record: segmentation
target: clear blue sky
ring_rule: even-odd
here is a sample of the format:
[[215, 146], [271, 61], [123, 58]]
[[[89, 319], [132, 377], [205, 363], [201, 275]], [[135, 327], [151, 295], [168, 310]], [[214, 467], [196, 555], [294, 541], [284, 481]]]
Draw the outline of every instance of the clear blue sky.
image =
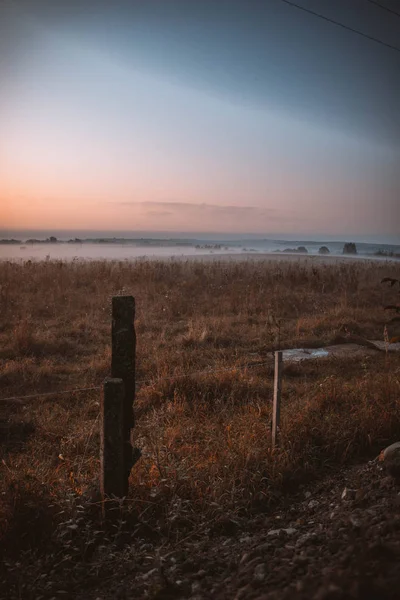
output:
[[[6, 1], [0, 4], [0, 216], [3, 227], [232, 232], [319, 236], [353, 236], [400, 241], [400, 54], [274, 0], [241, 1], [149, 0], [141, 2]], [[299, 4], [400, 47], [400, 19], [363, 0], [298, 0]], [[396, 2], [386, 1], [387, 6], [398, 7]]]

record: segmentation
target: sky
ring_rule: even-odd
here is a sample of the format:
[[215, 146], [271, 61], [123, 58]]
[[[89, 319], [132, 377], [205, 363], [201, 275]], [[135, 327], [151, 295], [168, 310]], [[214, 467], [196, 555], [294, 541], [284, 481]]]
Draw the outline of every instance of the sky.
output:
[[[352, 235], [372, 241], [400, 242], [400, 53], [276, 0], [183, 0], [101, 1], [0, 0], [0, 229], [14, 229], [209, 232], [343, 238]], [[297, 0], [300, 5], [400, 48], [400, 18], [365, 0]], [[382, 4], [400, 12], [397, 1], [382, 0]]]

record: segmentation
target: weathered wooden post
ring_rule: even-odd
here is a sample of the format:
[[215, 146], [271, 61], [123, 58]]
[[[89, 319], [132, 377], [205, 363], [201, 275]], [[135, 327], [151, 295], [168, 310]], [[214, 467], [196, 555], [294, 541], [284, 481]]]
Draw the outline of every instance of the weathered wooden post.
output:
[[103, 499], [115, 497], [122, 498], [125, 494], [126, 479], [125, 466], [124, 400], [125, 398], [123, 379], [113, 378], [105, 380], [101, 408], [101, 426], [100, 459], [101, 467], [100, 482], [101, 494]]
[[135, 307], [135, 299], [131, 296], [116, 296], [112, 298], [112, 353], [111, 374], [112, 378], [119, 378], [123, 381], [124, 387], [123, 412], [124, 466], [125, 482], [122, 496], [126, 496], [128, 492], [128, 482], [130, 471], [133, 465], [133, 452], [131, 442], [131, 430], [134, 425], [134, 419], [133, 406], [135, 395], [135, 368], [136, 336], [134, 327]]
[[274, 385], [273, 409], [272, 420], [272, 448], [275, 448], [278, 444], [279, 438], [280, 416], [281, 391], [282, 369], [282, 351], [276, 351], [275, 354]]

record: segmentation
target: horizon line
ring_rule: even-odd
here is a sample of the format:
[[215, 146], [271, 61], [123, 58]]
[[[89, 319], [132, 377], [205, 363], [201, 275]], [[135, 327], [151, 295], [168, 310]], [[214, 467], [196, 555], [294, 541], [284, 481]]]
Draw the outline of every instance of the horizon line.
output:
[[[8, 228], [0, 227], [0, 237], [4, 234], [10, 235], [18, 233], [42, 234], [68, 234], [66, 237], [70, 236], [72, 232], [76, 233], [97, 234], [94, 238], [85, 238], [88, 239], [97, 239], [101, 237], [105, 239], [158, 239], [153, 237], [156, 235], [169, 236], [168, 239], [188, 239], [201, 240], [203, 236], [208, 237], [212, 236], [219, 240], [221, 235], [225, 241], [232, 241], [252, 239], [280, 242], [292, 242], [296, 241], [300, 242], [321, 243], [325, 242], [332, 243], [342, 243], [354, 241], [367, 244], [400, 245], [400, 237], [395, 241], [387, 241], [394, 236], [387, 236], [380, 234], [367, 234], [363, 235], [355, 234], [350, 234], [343, 237], [340, 234], [336, 235], [327, 235], [324, 239], [324, 234], [308, 235], [296, 237], [296, 234], [282, 233], [277, 234], [246, 232], [247, 233], [212, 231], [193, 231], [171, 230], [124, 230], [120, 229], [116, 230], [110, 229], [106, 230], [96, 229], [73, 228], [59, 229], [53, 228], [49, 229], [29, 228]], [[386, 241], [371, 241], [371, 237], [375, 239], [380, 238], [386, 238]], [[128, 238], [126, 234], [133, 236]], [[141, 234], [152, 234], [147, 236]], [[118, 236], [116, 234], [125, 234]]]

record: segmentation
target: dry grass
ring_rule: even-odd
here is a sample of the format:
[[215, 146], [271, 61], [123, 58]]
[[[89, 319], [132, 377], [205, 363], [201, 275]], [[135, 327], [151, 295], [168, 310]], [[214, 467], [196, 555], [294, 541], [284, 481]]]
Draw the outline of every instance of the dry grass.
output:
[[[221, 515], [240, 516], [268, 507], [276, 498], [332, 467], [375, 452], [400, 435], [399, 356], [381, 354], [351, 361], [332, 360], [287, 366], [284, 373], [282, 428], [282, 449], [274, 455], [270, 448], [270, 403], [272, 392], [272, 366], [242, 369], [243, 364], [265, 360], [278, 343], [283, 347], [325, 344], [344, 331], [382, 340], [386, 315], [381, 307], [391, 301], [391, 291], [379, 285], [383, 276], [400, 276], [400, 267], [397, 263], [315, 261], [305, 258], [298, 261], [194, 262], [184, 262], [0, 263], [0, 379], [1, 397], [101, 385], [110, 367], [110, 300], [114, 294], [134, 294], [137, 305], [137, 378], [146, 381], [137, 394], [135, 439], [144, 454], [131, 475], [131, 493], [116, 530], [106, 531], [100, 526], [97, 508], [88, 501], [98, 474], [98, 434], [99, 390], [50, 396], [20, 405], [0, 402], [2, 476], [0, 503], [4, 556], [8, 567], [3, 579], [17, 597], [36, 597], [35, 588], [50, 596], [53, 588], [31, 581], [44, 569], [71, 591], [77, 582], [98, 576], [98, 567], [112, 569], [111, 548], [115, 550], [135, 536], [153, 535], [175, 539], [211, 522], [217, 531]], [[107, 543], [109, 558], [99, 559], [99, 551]], [[16, 590], [21, 577], [26, 588]]]

